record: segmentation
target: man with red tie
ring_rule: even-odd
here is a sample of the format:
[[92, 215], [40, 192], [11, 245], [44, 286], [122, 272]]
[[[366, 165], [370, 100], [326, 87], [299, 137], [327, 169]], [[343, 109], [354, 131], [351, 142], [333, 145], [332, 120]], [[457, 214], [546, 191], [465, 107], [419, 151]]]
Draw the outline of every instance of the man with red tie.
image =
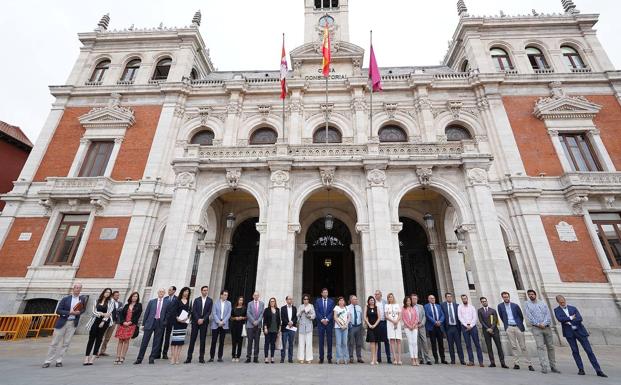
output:
[[164, 298], [165, 290], [164, 288], [159, 288], [157, 297], [149, 301], [143, 319], [143, 337], [138, 355], [134, 364], [136, 365], [141, 364], [152, 335], [154, 339], [149, 359], [149, 364], [154, 364], [154, 360], [156, 356], [160, 352], [165, 325], [165, 316], [169, 302], [169, 301]]

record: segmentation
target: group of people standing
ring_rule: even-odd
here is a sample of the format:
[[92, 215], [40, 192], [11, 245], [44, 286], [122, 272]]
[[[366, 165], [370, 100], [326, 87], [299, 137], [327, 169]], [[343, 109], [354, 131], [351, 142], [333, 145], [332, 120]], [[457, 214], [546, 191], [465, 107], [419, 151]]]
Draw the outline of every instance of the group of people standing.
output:
[[[520, 369], [521, 359], [531, 372], [535, 370], [528, 355], [524, 336], [526, 319], [530, 325], [537, 347], [542, 373], [560, 373], [556, 366], [550, 310], [544, 302], [538, 300], [534, 290], [529, 290], [524, 314], [519, 304], [511, 302], [509, 292], [500, 293], [503, 300], [496, 308], [490, 307], [486, 297], [480, 297], [481, 308], [476, 309], [466, 294], [461, 296], [461, 305], [455, 302], [452, 293], [446, 293], [444, 302], [438, 304], [434, 295], [428, 295], [426, 305], [420, 305], [417, 293], [406, 296], [400, 304], [391, 292], [384, 301], [381, 290], [368, 297], [363, 310], [356, 296], [351, 294], [348, 305], [344, 297], [333, 300], [325, 287], [313, 305], [310, 295], [304, 293], [300, 307], [295, 307], [292, 296], [287, 296], [282, 307], [278, 306], [276, 298], [270, 298], [266, 306], [256, 291], [248, 304], [240, 295], [233, 304], [228, 299], [228, 290], [222, 290], [216, 302], [209, 298], [209, 286], [201, 287], [199, 296], [192, 301], [190, 288], [184, 286], [177, 296], [176, 287], [172, 286], [167, 291], [158, 289], [157, 296], [149, 301], [144, 312], [137, 292], [132, 293], [124, 305], [119, 300], [119, 292], [106, 287], [91, 307], [87, 327], [89, 334], [83, 365], [93, 365], [95, 357], [105, 356], [108, 343], [113, 334], [118, 340], [115, 364], [123, 364], [131, 339], [139, 336], [139, 320], [142, 314], [143, 336], [135, 364], [140, 365], [153, 338], [149, 361], [152, 365], [156, 359], [169, 359], [171, 364], [179, 364], [188, 326], [192, 325], [185, 363], [191, 363], [197, 338], [199, 342], [199, 362], [204, 364], [207, 333], [211, 329], [210, 363], [216, 359], [222, 363], [225, 335], [230, 332], [232, 340], [232, 362], [241, 362], [243, 338], [247, 336], [246, 363], [258, 363], [260, 335], [264, 335], [264, 362], [273, 364], [276, 347], [280, 348], [280, 362], [293, 362], [293, 343], [298, 335], [298, 363], [313, 363], [313, 329], [317, 326], [319, 341], [319, 363], [333, 363], [332, 336], [336, 337], [336, 365], [355, 362], [364, 363], [362, 352], [364, 329], [371, 352], [371, 366], [382, 362], [382, 343], [388, 364], [402, 365], [402, 338], [405, 333], [411, 365], [432, 364], [427, 343], [428, 338], [435, 363], [449, 364], [445, 357], [444, 340], [446, 336], [451, 365], [456, 363], [456, 356], [462, 365], [473, 366], [475, 350], [479, 366], [484, 367], [478, 327], [481, 326], [491, 367], [497, 367], [492, 342], [495, 346], [500, 366], [508, 369], [500, 340], [500, 320], [509, 339], [513, 357], [513, 369]], [[43, 368], [48, 368], [53, 360], [59, 368], [82, 314], [86, 311], [86, 297], [81, 295], [82, 284], [75, 283], [71, 294], [60, 301], [56, 311], [59, 316]], [[578, 348], [581, 344], [598, 376], [606, 378], [593, 352], [579, 310], [567, 304], [565, 298], [559, 295], [556, 299], [559, 305], [553, 312], [570, 347], [580, 375], [586, 374]], [[468, 361], [463, 357], [462, 336], [465, 343]]]

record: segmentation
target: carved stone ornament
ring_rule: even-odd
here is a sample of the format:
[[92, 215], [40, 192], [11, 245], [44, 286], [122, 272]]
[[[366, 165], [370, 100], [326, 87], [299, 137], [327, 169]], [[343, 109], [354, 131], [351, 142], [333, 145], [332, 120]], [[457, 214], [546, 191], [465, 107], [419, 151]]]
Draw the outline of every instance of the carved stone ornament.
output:
[[288, 224], [288, 232], [293, 233], [300, 233], [301, 229], [301, 225], [298, 223], [292, 223]]
[[263, 222], [257, 222], [255, 226], [257, 231], [260, 233], [264, 233], [263, 234], [267, 232], [267, 223]]
[[372, 169], [374, 170], [370, 170], [367, 174], [367, 179], [371, 187], [375, 187], [384, 186], [384, 184], [386, 179], [386, 175], [385, 171], [378, 169]]
[[289, 172], [282, 170], [275, 170], [277, 171], [273, 171], [270, 178], [273, 184], [273, 186], [278, 187], [286, 187], [288, 181], [289, 181], [290, 177]]
[[401, 232], [403, 228], [403, 223], [401, 222], [397, 222], [399, 223], [392, 223], [391, 226], [391, 230], [393, 233], [397, 233]]
[[264, 121], [265, 121], [271, 112], [272, 106], [268, 104], [262, 104], [257, 106], [259, 113]]
[[602, 106], [591, 102], [582, 96], [569, 96], [563, 88], [561, 82], [554, 82], [550, 84], [552, 96], [540, 98], [537, 102], [534, 109], [534, 114], [537, 118], [542, 120], [551, 119], [592, 119], [601, 111]]
[[608, 196], [603, 196], [602, 199], [603, 202], [605, 207], [608, 209], [612, 209], [615, 207], [615, 203], [616, 199], [614, 195], [610, 195]]
[[461, 110], [463, 106], [463, 102], [461, 101], [447, 101], [447, 108], [451, 113], [454, 118], [459, 118]]
[[237, 189], [238, 185], [241, 175], [241, 170], [240, 168], [237, 168], [233, 169], [227, 169], [225, 177], [228, 185], [229, 185], [229, 187], [233, 189]]
[[323, 185], [327, 187], [331, 187], [334, 181], [335, 175], [335, 168], [333, 167], [321, 167], [320, 170], [320, 175], [322, 182]]
[[467, 176], [470, 183], [474, 185], [487, 185], [488, 183], [488, 178], [487, 171], [483, 169], [479, 168], [472, 168], [467, 171]]
[[588, 197], [586, 196], [581, 196], [577, 195], [570, 198], [569, 201], [572, 208], [573, 213], [576, 215], [581, 215], [584, 213], [583, 206], [587, 201], [588, 203]]
[[430, 180], [432, 176], [432, 167], [430, 166], [426, 166], [424, 167], [417, 167], [416, 169], [416, 173], [419, 179], [419, 182], [424, 186], [426, 186], [430, 184]]
[[133, 110], [129, 108], [120, 106], [121, 95], [117, 93], [112, 93], [108, 104], [104, 107], [93, 108], [86, 114], [79, 117], [78, 119], [81, 125], [86, 129], [93, 128], [121, 128], [126, 129], [134, 124], [135, 119]]
[[105, 207], [107, 202], [103, 199], [91, 199], [90, 202], [90, 204], [94, 207], [96, 211], [102, 211]]
[[176, 187], [189, 188], [193, 187], [193, 186], [195, 179], [195, 175], [189, 172], [181, 172], [181, 173], [177, 175], [176, 179], [175, 184]]
[[395, 115], [397, 111], [398, 107], [398, 103], [390, 103], [384, 102], [383, 106], [384, 108], [384, 110], [387, 115], [389, 119], [395, 119]]
[[369, 233], [370, 231], [370, 225], [367, 223], [357, 223], [355, 227], [355, 231], [358, 233]]

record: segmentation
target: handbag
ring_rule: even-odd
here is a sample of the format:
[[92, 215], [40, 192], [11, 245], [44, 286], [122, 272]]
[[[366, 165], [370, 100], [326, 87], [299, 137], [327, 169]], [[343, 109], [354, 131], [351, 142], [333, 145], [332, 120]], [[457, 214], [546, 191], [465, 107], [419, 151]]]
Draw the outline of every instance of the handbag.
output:
[[275, 350], [281, 350], [283, 349], [282, 342], [282, 333], [278, 331], [275, 344]]
[[131, 338], [134, 339], [137, 337], [138, 337], [140, 330], [138, 329], [140, 329], [138, 325], [136, 325], [136, 329], [135, 327], [133, 334]]
[[244, 324], [242, 328], [242, 330], [241, 337], [244, 338], [242, 337], [247, 337], [246, 325]]

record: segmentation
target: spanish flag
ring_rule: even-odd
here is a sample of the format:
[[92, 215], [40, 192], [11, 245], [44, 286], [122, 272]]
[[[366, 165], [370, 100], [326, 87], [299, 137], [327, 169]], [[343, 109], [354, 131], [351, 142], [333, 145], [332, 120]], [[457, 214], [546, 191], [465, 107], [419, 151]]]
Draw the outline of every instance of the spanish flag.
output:
[[329, 29], [327, 23], [324, 29], [322, 48], [322, 54], [323, 58], [322, 65], [322, 70], [323, 76], [327, 78], [329, 76], [331, 59], [331, 47], [330, 42]]

